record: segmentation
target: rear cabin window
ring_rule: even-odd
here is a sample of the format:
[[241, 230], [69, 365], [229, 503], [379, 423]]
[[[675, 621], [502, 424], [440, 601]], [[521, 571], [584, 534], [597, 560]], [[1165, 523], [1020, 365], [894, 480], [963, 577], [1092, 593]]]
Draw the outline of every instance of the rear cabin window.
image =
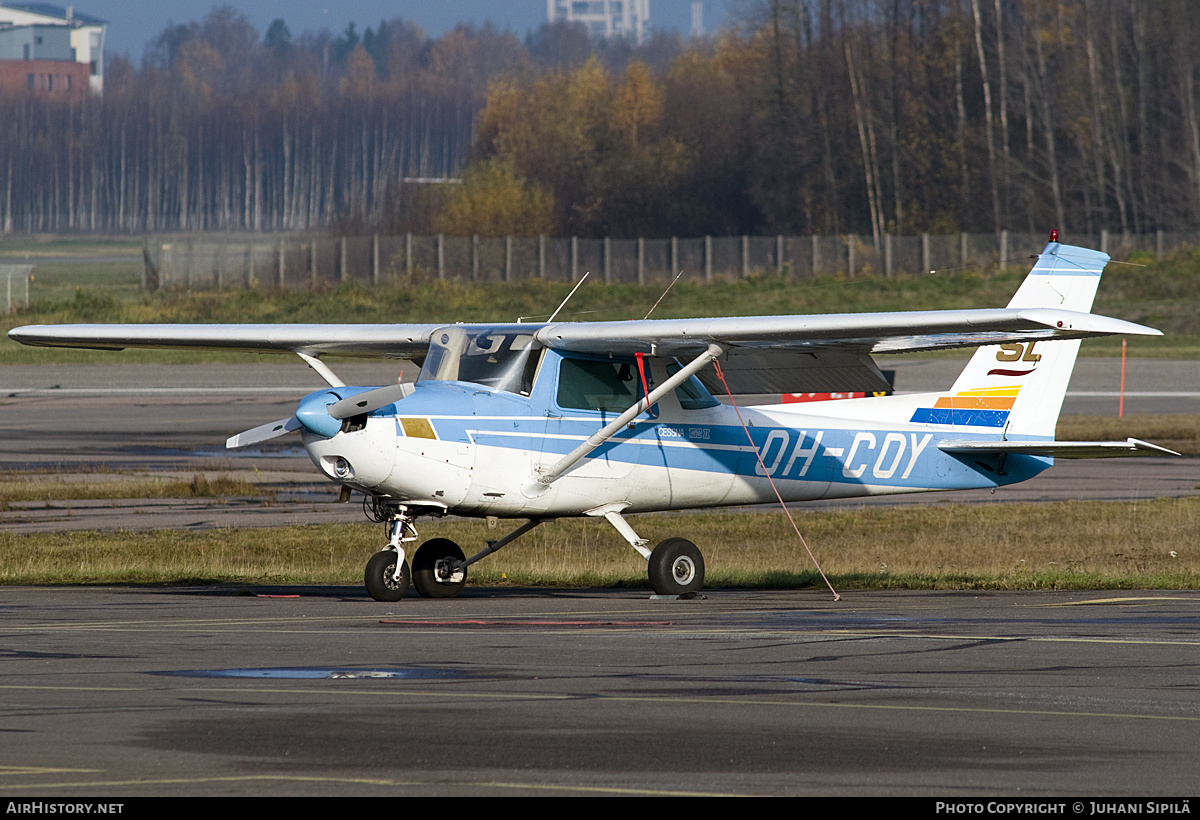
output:
[[[683, 410], [699, 410], [718, 406], [720, 402], [710, 394], [697, 377], [693, 375], [679, 386], [675, 391], [676, 396]], [[667, 366], [668, 374], [673, 375], [683, 368], [677, 360]]]

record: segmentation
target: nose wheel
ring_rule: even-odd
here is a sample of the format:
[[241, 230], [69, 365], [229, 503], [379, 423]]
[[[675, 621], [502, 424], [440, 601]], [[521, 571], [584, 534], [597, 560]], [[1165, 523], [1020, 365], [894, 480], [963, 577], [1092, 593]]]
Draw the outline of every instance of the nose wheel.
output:
[[[409, 568], [403, 557], [403, 553], [392, 549], [384, 549], [373, 556], [367, 563], [364, 576], [365, 587], [374, 600], [384, 602], [393, 602], [401, 600], [407, 592], [410, 585], [410, 573]], [[398, 562], [400, 567], [399, 574], [397, 570]]]

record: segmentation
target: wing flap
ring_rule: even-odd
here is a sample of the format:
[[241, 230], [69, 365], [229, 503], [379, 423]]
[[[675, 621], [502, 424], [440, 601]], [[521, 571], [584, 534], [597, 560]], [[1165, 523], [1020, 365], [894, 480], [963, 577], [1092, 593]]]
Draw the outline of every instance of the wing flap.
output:
[[[732, 393], [741, 395], [755, 394], [801, 392], [886, 392], [891, 389], [889, 384], [869, 354], [834, 350], [816, 350], [807, 352], [787, 350], [782, 351], [759, 348], [733, 348], [721, 368]], [[724, 395], [725, 387], [712, 369], [704, 369], [697, 376], [713, 395]]]

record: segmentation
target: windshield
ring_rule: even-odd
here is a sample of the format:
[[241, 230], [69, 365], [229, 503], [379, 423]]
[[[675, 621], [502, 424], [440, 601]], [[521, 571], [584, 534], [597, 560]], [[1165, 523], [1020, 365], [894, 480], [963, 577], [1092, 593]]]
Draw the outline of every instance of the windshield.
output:
[[529, 395], [541, 348], [529, 332], [514, 330], [511, 326], [490, 328], [449, 326], [435, 331], [417, 383], [428, 380], [445, 381], [465, 381], [508, 392]]

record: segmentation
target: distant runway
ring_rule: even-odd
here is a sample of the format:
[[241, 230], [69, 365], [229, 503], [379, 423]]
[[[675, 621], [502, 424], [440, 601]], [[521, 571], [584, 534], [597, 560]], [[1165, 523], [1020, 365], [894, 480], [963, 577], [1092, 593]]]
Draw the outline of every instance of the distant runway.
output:
[[[229, 435], [293, 413], [299, 396], [326, 386], [310, 369], [285, 357], [264, 357], [264, 364], [214, 365], [121, 365], [119, 352], [110, 366], [0, 366], [0, 470], [52, 469], [65, 474], [104, 471], [173, 473], [187, 478], [198, 472], [217, 472], [271, 484], [280, 494], [280, 503], [211, 499], [73, 503], [69, 505], [19, 502], [0, 514], [0, 526], [11, 532], [72, 529], [179, 528], [281, 525], [364, 520], [358, 503], [334, 504], [335, 489], [320, 477], [294, 437], [277, 440], [260, 449], [227, 451], [223, 443]], [[811, 504], [807, 507], [1078, 499], [1144, 499], [1200, 493], [1200, 459], [1151, 459], [1063, 461], [1037, 479], [1000, 490], [923, 494]], [[1140, 395], [1127, 397], [1126, 413], [1200, 413], [1200, 363], [1131, 360], [1126, 385]], [[1083, 359], [1078, 364], [1064, 412], [1116, 414], [1116, 397], [1105, 389], [1119, 373], [1119, 359]], [[897, 390], [908, 392], [947, 389], [961, 368], [960, 361], [940, 359], [895, 362]], [[393, 362], [341, 363], [335, 367], [347, 383], [382, 384], [416, 376], [412, 365]]]
[[0, 588], [0, 796], [24, 800], [203, 795], [420, 795], [463, 796], [551, 795], [892, 795], [980, 801], [1002, 794], [1010, 798], [1119, 797], [1133, 800], [1194, 794], [1199, 763], [1200, 592], [851, 592], [836, 604], [825, 591], [713, 591], [703, 601], [650, 601], [640, 592], [466, 589], [462, 598], [379, 604], [352, 588]]

